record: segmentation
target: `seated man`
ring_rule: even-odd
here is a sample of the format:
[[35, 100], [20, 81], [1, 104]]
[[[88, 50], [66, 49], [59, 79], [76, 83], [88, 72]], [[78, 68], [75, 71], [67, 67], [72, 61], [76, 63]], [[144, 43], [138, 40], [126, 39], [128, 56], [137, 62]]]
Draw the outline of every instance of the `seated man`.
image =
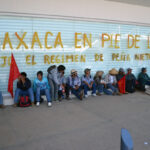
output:
[[118, 94], [116, 95], [121, 95], [121, 94], [118, 89], [117, 81], [116, 76], [118, 73], [118, 72], [114, 67], [113, 69], [109, 71], [109, 73], [105, 76], [105, 80], [107, 87], [108, 88], [112, 90], [114, 96], [115, 95]]
[[36, 105], [39, 106], [40, 104], [40, 99], [41, 95], [46, 95], [47, 100], [48, 102], [48, 106], [49, 106], [53, 105], [51, 104], [50, 89], [47, 78], [45, 77], [43, 77], [43, 73], [42, 71], [38, 71], [37, 73], [37, 77], [34, 81], [33, 88], [34, 86], [34, 91], [36, 95]]
[[135, 92], [136, 80], [136, 78], [132, 72], [132, 69], [130, 68], [127, 69], [126, 80], [126, 91], [130, 93], [131, 93]]
[[104, 72], [102, 71], [97, 71], [94, 77], [94, 82], [95, 80], [96, 87], [98, 91], [97, 95], [100, 96], [101, 96], [102, 93], [104, 93], [108, 95], [112, 95], [112, 92], [110, 91], [106, 88], [106, 84], [104, 80], [102, 80], [102, 76]]
[[88, 96], [87, 92], [89, 91], [87, 90], [92, 90], [92, 95], [95, 96], [96, 96], [96, 86], [93, 79], [90, 74], [90, 68], [89, 70], [88, 68], [84, 70], [85, 75], [82, 77], [82, 86], [83, 84], [85, 98], [89, 97]]
[[34, 104], [34, 96], [33, 91], [31, 87], [31, 81], [27, 78], [27, 74], [24, 72], [22, 72], [17, 83], [17, 88], [15, 92], [14, 102], [14, 106], [18, 106], [17, 105], [19, 101], [19, 96], [29, 96], [30, 99], [33, 107]]
[[140, 87], [141, 90], [145, 91], [145, 85], [150, 85], [150, 78], [146, 72], [147, 72], [147, 69], [146, 68], [142, 68], [141, 71], [142, 72], [138, 75], [138, 79]]
[[79, 99], [82, 100], [83, 98], [83, 93], [81, 85], [81, 81], [77, 74], [77, 71], [73, 69], [71, 71], [71, 75], [68, 77], [67, 84], [69, 87], [70, 90], [71, 88], [71, 92]]
[[3, 101], [2, 92], [0, 92], [0, 108], [4, 108]]

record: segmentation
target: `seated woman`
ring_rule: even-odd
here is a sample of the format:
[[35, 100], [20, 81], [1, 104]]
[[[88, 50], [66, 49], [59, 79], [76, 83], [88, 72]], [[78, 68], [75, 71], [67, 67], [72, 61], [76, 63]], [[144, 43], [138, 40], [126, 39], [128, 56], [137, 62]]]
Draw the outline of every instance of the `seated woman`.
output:
[[74, 94], [78, 99], [82, 100], [83, 98], [83, 91], [81, 86], [81, 82], [80, 78], [79, 78], [76, 70], [72, 69], [71, 71], [71, 75], [68, 77], [67, 81], [67, 85], [69, 88], [67, 89], [71, 90], [72, 94]]
[[51, 104], [50, 89], [47, 78], [45, 77], [43, 77], [43, 73], [42, 71], [38, 71], [37, 73], [37, 77], [34, 81], [33, 88], [34, 86], [34, 91], [36, 95], [36, 105], [39, 106], [40, 104], [40, 99], [41, 95], [46, 95], [47, 100], [48, 102], [48, 106], [49, 106], [53, 105]]
[[22, 72], [17, 83], [17, 88], [15, 92], [14, 102], [14, 106], [16, 107], [19, 101], [19, 96], [29, 96], [30, 99], [33, 107], [34, 104], [34, 96], [33, 91], [31, 87], [31, 81], [27, 78], [27, 74], [24, 72]]
[[4, 108], [3, 101], [2, 92], [0, 90], [0, 108]]
[[[126, 90], [126, 81], [124, 80], [126, 80], [125, 76], [125, 72], [123, 68], [121, 68], [120, 67], [119, 72], [116, 76], [118, 84], [118, 88], [120, 92], [120, 93], [124, 94], [128, 94], [128, 92]], [[119, 82], [122, 78], [123, 79], [124, 76], [124, 79], [121, 83], [119, 87]], [[123, 82], [123, 83], [122, 84], [122, 82]]]
[[98, 92], [97, 96], [98, 94], [99, 96], [103, 93], [104, 93], [108, 95], [112, 95], [112, 92], [107, 89], [106, 88], [106, 84], [104, 80], [102, 80], [102, 76], [104, 72], [102, 71], [97, 71], [95, 77], [94, 75], [94, 79]]
[[132, 69], [130, 68], [127, 69], [126, 80], [126, 91], [130, 93], [131, 93], [135, 92], [136, 82], [136, 78], [132, 72]]
[[142, 72], [138, 75], [138, 79], [140, 87], [141, 90], [145, 91], [145, 85], [150, 85], [150, 78], [146, 72], [147, 72], [147, 69], [146, 68], [142, 68], [141, 71]]
[[116, 76], [117, 81], [118, 81], [125, 76], [125, 72], [123, 68], [121, 68], [120, 67], [119, 72]]
[[87, 92], [90, 90], [92, 90], [92, 95], [95, 96], [96, 96], [96, 87], [93, 79], [90, 74], [90, 72], [91, 70], [87, 68], [87, 69], [84, 70], [84, 74], [85, 73], [82, 78], [82, 86], [83, 84], [85, 98], [89, 97], [88, 96]]
[[106, 76], [105, 75], [105, 80], [107, 87], [108, 88], [112, 90], [114, 96], [115, 95], [118, 94], [116, 95], [121, 95], [121, 94], [118, 89], [117, 81], [116, 76], [118, 73], [118, 72], [114, 67], [113, 70], [112, 68]]

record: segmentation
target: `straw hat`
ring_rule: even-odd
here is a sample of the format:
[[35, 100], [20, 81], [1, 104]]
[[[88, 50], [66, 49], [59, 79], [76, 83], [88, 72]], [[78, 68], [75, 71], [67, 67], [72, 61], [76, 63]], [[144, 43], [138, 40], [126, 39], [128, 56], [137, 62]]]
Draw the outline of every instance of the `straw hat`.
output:
[[114, 68], [110, 70], [109, 73], [109, 74], [113, 75], [117, 75], [118, 73], [118, 71]]

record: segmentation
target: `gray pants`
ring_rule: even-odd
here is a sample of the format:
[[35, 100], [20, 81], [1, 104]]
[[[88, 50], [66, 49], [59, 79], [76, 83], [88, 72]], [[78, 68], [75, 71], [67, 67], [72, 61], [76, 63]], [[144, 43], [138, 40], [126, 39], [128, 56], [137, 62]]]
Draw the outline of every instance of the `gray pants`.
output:
[[51, 95], [51, 99], [52, 101], [57, 100], [58, 100], [58, 91], [59, 85], [55, 83], [52, 79], [49, 79], [50, 89]]

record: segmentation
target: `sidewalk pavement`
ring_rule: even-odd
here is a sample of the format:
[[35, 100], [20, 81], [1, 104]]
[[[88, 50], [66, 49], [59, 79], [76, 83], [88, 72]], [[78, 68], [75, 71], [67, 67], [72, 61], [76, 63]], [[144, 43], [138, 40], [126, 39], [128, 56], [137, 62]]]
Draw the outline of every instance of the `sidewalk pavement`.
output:
[[46, 102], [42, 103], [39, 107], [19, 108], [13, 108], [11, 105], [0, 111], [0, 150], [120, 150], [120, 134], [121, 128], [125, 128], [129, 130], [132, 136], [134, 143], [134, 150], [150, 150], [150, 96], [139, 92], [133, 94], [129, 94], [121, 96], [109, 96], [105, 95], [94, 97], [91, 96], [81, 101], [74, 99], [70, 101], [65, 100], [61, 102], [54, 102], [52, 107], [48, 109]]

